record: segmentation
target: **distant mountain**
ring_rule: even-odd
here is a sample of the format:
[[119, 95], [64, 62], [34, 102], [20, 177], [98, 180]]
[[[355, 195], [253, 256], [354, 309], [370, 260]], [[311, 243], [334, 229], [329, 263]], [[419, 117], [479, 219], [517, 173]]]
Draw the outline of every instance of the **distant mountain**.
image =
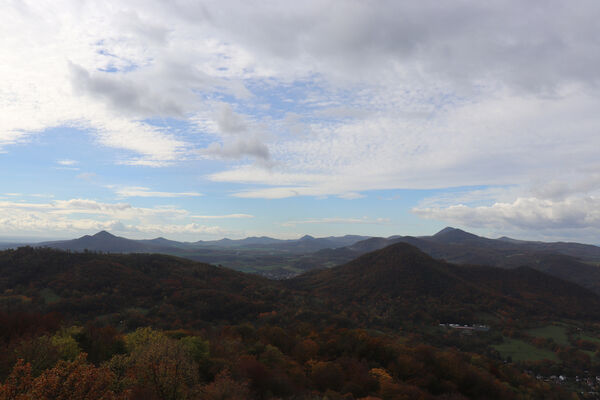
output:
[[158, 253], [175, 255], [198, 261], [228, 266], [238, 270], [259, 273], [278, 279], [285, 278], [316, 268], [327, 268], [346, 263], [364, 254], [401, 242], [415, 246], [432, 257], [454, 263], [496, 266], [509, 269], [526, 266], [581, 285], [600, 294], [600, 247], [585, 244], [561, 242], [550, 243], [518, 240], [505, 237], [494, 239], [485, 238], [456, 228], [448, 227], [431, 236], [395, 236], [381, 238], [352, 235], [317, 238], [307, 235], [295, 240], [283, 240], [266, 237], [250, 237], [238, 240], [224, 239], [213, 241], [181, 242], [160, 238], [148, 240], [133, 240], [116, 236], [104, 231], [72, 240], [37, 243], [33, 245], [80, 252], [86, 250], [113, 253]]
[[152, 245], [138, 241], [115, 236], [105, 231], [101, 231], [93, 235], [86, 235], [77, 239], [71, 240], [47, 242], [38, 243], [37, 246], [54, 248], [64, 250], [76, 251], [80, 252], [85, 250], [120, 253], [131, 252], [147, 252], [152, 251]]
[[600, 261], [600, 247], [593, 245], [570, 242], [548, 242], [517, 240], [505, 236], [498, 239], [490, 239], [471, 234], [456, 228], [448, 227], [429, 238], [438, 242], [445, 243], [449, 243], [468, 242], [468, 243], [491, 247], [497, 249], [526, 249], [532, 251], [557, 253], [566, 255], [589, 261]]
[[347, 246], [359, 241], [367, 239], [369, 236], [348, 235], [337, 237], [332, 236], [321, 238], [316, 238], [309, 235], [305, 235], [299, 239], [289, 240], [282, 240], [265, 237], [251, 237], [239, 240], [223, 239], [216, 241], [201, 241], [195, 243], [200, 247], [227, 248], [264, 249], [268, 249], [300, 254], [308, 253], [328, 248], [334, 248]]
[[446, 227], [431, 237], [441, 241], [453, 243], [459, 243], [469, 241], [477, 240], [482, 239], [478, 236], [462, 230], [450, 227]]
[[136, 242], [146, 245], [154, 251], [158, 249], [162, 249], [177, 248], [186, 249], [193, 248], [194, 244], [187, 242], [181, 242], [170, 240], [161, 237], [153, 239], [147, 240], [137, 240]]
[[116, 253], [129, 253], [152, 252], [181, 255], [186, 256], [180, 251], [189, 251], [207, 249], [223, 249], [268, 250], [300, 254], [312, 252], [327, 248], [343, 247], [368, 238], [367, 236], [348, 235], [339, 237], [314, 238], [308, 234], [297, 240], [283, 240], [266, 237], [250, 237], [238, 240], [234, 240], [226, 238], [214, 241], [181, 242], [160, 238], [148, 240], [134, 240], [116, 236], [104, 231], [91, 236], [87, 234], [79, 239], [38, 243], [34, 245], [73, 251], [82, 251], [86, 250]]
[[238, 240], [234, 240], [226, 238], [218, 240], [212, 241], [199, 241], [194, 243], [195, 245], [200, 246], [225, 247], [237, 247], [251, 245], [267, 245], [282, 242], [282, 240], [272, 238], [264, 236], [260, 237], [250, 237], [243, 239]]
[[321, 250], [311, 255], [311, 260], [317, 265], [323, 265], [329, 260], [335, 260], [339, 264], [352, 260], [363, 254], [400, 242], [410, 244], [437, 259], [443, 259], [453, 263], [487, 265], [510, 269], [526, 266], [575, 283], [600, 293], [600, 247], [575, 243], [551, 243], [522, 241], [504, 238], [492, 239], [481, 237], [459, 229], [448, 227], [433, 235], [417, 237], [407, 236], [393, 236], [389, 238], [371, 238], [343, 248]]
[[20, 246], [24, 246], [27, 244], [25, 243], [6, 242], [0, 242], [0, 250], [10, 249], [12, 248], [16, 248]]

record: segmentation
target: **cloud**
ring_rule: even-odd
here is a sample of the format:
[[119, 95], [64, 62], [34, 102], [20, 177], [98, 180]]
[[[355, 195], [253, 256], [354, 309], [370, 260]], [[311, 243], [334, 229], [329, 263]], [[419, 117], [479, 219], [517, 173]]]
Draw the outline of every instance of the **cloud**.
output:
[[312, 135], [291, 137], [271, 144], [269, 150], [275, 167], [262, 172], [250, 165], [239, 165], [231, 169], [211, 174], [209, 180], [275, 187], [277, 188], [252, 187], [238, 192], [241, 197], [286, 197], [294, 195], [320, 196], [387, 189], [422, 189], [490, 185], [526, 185], [536, 180], [545, 181], [554, 178], [568, 181], [572, 175], [585, 176], [597, 172], [597, 158], [593, 149], [600, 144], [600, 137], [595, 134], [596, 109], [600, 106], [600, 99], [578, 90], [566, 91], [561, 99], [520, 96], [505, 92], [474, 102], [452, 105], [432, 115], [427, 121], [408, 119], [397, 116], [393, 110], [379, 113], [362, 120], [343, 121], [327, 125], [312, 125]]
[[376, 7], [366, 3], [338, 1], [308, 1], [301, 4], [270, 5], [262, 7], [237, 1], [230, 4], [231, 12], [223, 13], [207, 5], [210, 22], [224, 36], [257, 54], [279, 72], [286, 66], [291, 74], [311, 69], [331, 75], [342, 74], [348, 80], [353, 76], [362, 79], [376, 72], [385, 79], [391, 72], [431, 76], [461, 84], [472, 84], [483, 80], [496, 79], [521, 90], [538, 91], [548, 89], [564, 82], [575, 81], [587, 83], [597, 82], [600, 75], [593, 67], [599, 60], [598, 44], [593, 42], [594, 21], [599, 12], [598, 5], [592, 1], [586, 1], [576, 10], [556, 0], [542, 5], [534, 3], [523, 3], [516, 0], [502, 3], [469, 1], [442, 5], [433, 1], [414, 3], [383, 1]]
[[0, 229], [7, 235], [46, 235], [59, 234], [63, 236], [68, 234], [75, 235], [105, 230], [132, 234], [136, 236], [148, 234], [169, 234], [190, 239], [194, 234], [212, 238], [229, 232], [217, 226], [203, 225], [189, 222], [187, 218], [189, 214], [186, 210], [170, 207], [158, 206], [150, 208], [136, 207], [127, 203], [105, 203], [87, 199], [70, 199], [41, 203], [0, 201]]
[[64, 166], [72, 166], [77, 164], [79, 162], [75, 160], [63, 159], [65, 160], [59, 160], [58, 159], [57, 164]]
[[301, 220], [283, 222], [281, 226], [289, 227], [293, 227], [297, 225], [308, 224], [361, 224], [378, 225], [389, 224], [390, 220], [387, 218], [380, 218], [372, 219], [367, 217], [357, 218], [344, 218], [329, 217], [325, 218], [316, 218]]
[[214, 133], [220, 136], [220, 142], [215, 141], [203, 149], [198, 152], [202, 157], [230, 160], [238, 160], [249, 157], [259, 161], [266, 166], [271, 158], [269, 149], [265, 142], [266, 135], [260, 132], [260, 128], [250, 121], [238, 114], [234, 112], [230, 105], [226, 103], [221, 103], [216, 105], [218, 110], [216, 117], [216, 123], [217, 131]]
[[152, 93], [149, 86], [138, 86], [122, 77], [116, 77], [105, 73], [99, 72], [91, 74], [79, 65], [70, 64], [70, 70], [73, 87], [79, 92], [83, 94], [87, 94], [105, 101], [112, 107], [117, 110], [122, 111], [130, 110], [133, 114], [149, 116], [155, 115], [172, 116], [182, 116], [183, 112], [179, 105], [163, 97], [158, 93]]
[[254, 218], [254, 216], [249, 214], [243, 214], [238, 213], [238, 214], [215, 215], [191, 215], [191, 218], [208, 219], [239, 219]]
[[479, 228], [493, 228], [499, 231], [503, 228], [512, 229], [519, 229], [529, 231], [591, 228], [600, 229], [600, 198], [591, 196], [577, 198], [573, 197], [558, 201], [535, 198], [519, 198], [510, 203], [495, 203], [489, 206], [470, 207], [462, 204], [441, 208], [413, 208], [413, 212], [422, 217], [455, 223], [464, 226]]
[[565, 202], [597, 197], [598, 183], [599, 114], [600, 44], [596, 39], [600, 3], [584, 0], [575, 7], [556, 0], [540, 3], [511, 0], [500, 2], [463, 1], [459, 3], [380, 1], [376, 7], [369, 3], [343, 0], [253, 3], [237, 0], [200, 4], [151, 1], [124, 6], [118, 2], [79, 2], [74, 0], [55, 5], [34, 0], [0, 5], [3, 17], [0, 73], [7, 78], [0, 89], [0, 151], [7, 151], [54, 127], [69, 127], [92, 133], [95, 143], [113, 150], [114, 162], [127, 166], [167, 166], [197, 162], [199, 158], [220, 160], [206, 168], [208, 180], [221, 183], [234, 197], [271, 199], [301, 196], [354, 198], [381, 189], [437, 189], [473, 187], [516, 188], [513, 193], [468, 193], [440, 198], [418, 209], [445, 210], [462, 203], [467, 212], [495, 204], [512, 204], [519, 198], [550, 202], [552, 209]]
[[233, 159], [238, 160], [246, 157], [250, 157], [267, 162], [270, 158], [269, 148], [257, 137], [246, 137], [244, 138], [238, 138], [232, 141], [227, 141], [223, 144], [213, 143], [201, 152], [200, 154], [227, 159]]
[[203, 194], [196, 192], [173, 192], [153, 191], [148, 188], [144, 187], [139, 187], [135, 186], [133, 187], [129, 187], [119, 188], [114, 191], [120, 198], [137, 197], [144, 197], [165, 198], [188, 197], [196, 197], [203, 196]]
[[84, 172], [86, 173], [81, 173], [76, 176], [76, 178], [84, 180], [89, 181], [93, 180], [97, 175], [96, 173], [90, 172]]
[[179, 234], [186, 234], [184, 235], [195, 234], [210, 235], [210, 237], [221, 237], [230, 232], [218, 226], [209, 226], [192, 223], [180, 225], [171, 224], [151, 225], [127, 225], [123, 231], [132, 232], [138, 232], [146, 234], [161, 235], [170, 234], [168, 235]]
[[234, 113], [230, 105], [226, 103], [222, 103], [220, 107], [219, 113], [217, 117], [217, 123], [220, 130], [224, 133], [229, 134], [233, 134], [245, 131], [247, 129], [247, 125], [245, 121], [238, 114]]

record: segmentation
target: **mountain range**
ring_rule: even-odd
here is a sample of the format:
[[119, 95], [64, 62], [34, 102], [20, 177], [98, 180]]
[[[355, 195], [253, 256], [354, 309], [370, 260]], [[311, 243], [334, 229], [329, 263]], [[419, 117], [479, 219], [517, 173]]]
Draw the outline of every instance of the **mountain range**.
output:
[[371, 238], [343, 248], [321, 250], [311, 256], [316, 260], [334, 260], [339, 264], [347, 262], [363, 254], [400, 242], [410, 244], [437, 259], [443, 259], [452, 263], [486, 265], [509, 269], [525, 266], [577, 284], [600, 293], [600, 247], [585, 244], [562, 242], [553, 243], [516, 240], [504, 237], [497, 239], [487, 239], [459, 229], [448, 227], [432, 236], [413, 237], [409, 236], [394, 236], [387, 238]]
[[46, 247], [74, 251], [97, 251], [113, 253], [127, 253], [154, 252], [159, 253], [177, 250], [220, 249], [235, 249], [258, 250], [266, 248], [279, 251], [293, 253], [300, 253], [313, 252], [321, 249], [348, 246], [354, 243], [368, 238], [367, 236], [349, 235], [338, 237], [332, 237], [317, 238], [307, 235], [295, 240], [283, 240], [266, 237], [252, 237], [236, 240], [226, 238], [219, 240], [212, 241], [180, 242], [166, 239], [161, 237], [149, 240], [134, 240], [112, 235], [104, 230], [93, 235], [88, 235], [72, 240], [42, 242], [33, 244], [37, 247]]
[[177, 321], [185, 326], [201, 327], [218, 321], [239, 322], [256, 320], [264, 313], [274, 313], [296, 321], [311, 321], [315, 319], [354, 326], [394, 326], [408, 320], [447, 321], [470, 321], [481, 319], [481, 314], [536, 318], [540, 317], [591, 320], [600, 319], [600, 296], [581, 287], [527, 267], [522, 267], [510, 270], [486, 266], [463, 266], [435, 259], [409, 244], [397, 243], [363, 255], [347, 264], [324, 270], [314, 270], [285, 281], [276, 281], [253, 275], [167, 255], [151, 254], [103, 254], [90, 252], [74, 253], [54, 249], [25, 247], [0, 252], [0, 300], [14, 308], [23, 307], [49, 312], [55, 311], [79, 320], [107, 319], [114, 323], [125, 321], [129, 324], [173, 324]]
[[581, 243], [525, 241], [503, 237], [496, 239], [485, 238], [456, 228], [448, 227], [431, 236], [391, 236], [386, 238], [351, 235], [336, 237], [315, 238], [308, 235], [296, 240], [282, 240], [266, 237], [251, 237], [239, 240], [225, 239], [213, 241], [181, 242], [160, 238], [148, 240], [134, 240], [116, 236], [105, 231], [71, 240], [35, 243], [34, 247], [45, 247], [80, 252], [85, 250], [110, 253], [160, 253], [173, 255], [207, 263], [224, 265], [241, 271], [258, 273], [273, 278], [288, 278], [309, 270], [327, 268], [346, 263], [364, 254], [399, 242], [411, 244], [432, 257], [459, 264], [489, 265], [509, 269], [526, 266], [578, 284], [600, 294], [600, 247]]
[[[286, 280], [275, 280], [165, 254], [79, 252], [32, 246], [0, 251], [0, 374], [7, 376], [18, 355], [34, 362], [40, 372], [55, 367], [45, 359], [59, 342], [92, 355], [99, 365], [117, 366], [127, 379], [147, 364], [126, 362], [138, 347], [129, 350], [130, 337], [148, 345], [148, 371], [156, 371], [155, 358], [171, 360], [178, 353], [174, 344], [199, 343], [197, 347], [184, 347], [201, 353], [203, 364], [191, 364], [209, 382], [217, 377], [214, 371], [233, 371], [221, 385], [226, 390], [241, 381], [257, 395], [215, 396], [211, 398], [297, 398], [298, 392], [325, 394], [333, 399], [358, 399], [377, 392], [380, 398], [464, 399], [569, 398], [567, 392], [590, 390], [600, 369], [595, 356], [600, 353], [600, 295], [580, 286], [526, 266], [503, 268], [480, 265], [464, 265], [433, 258], [412, 244], [397, 242], [361, 255], [351, 261], [326, 269], [315, 269]], [[358, 251], [402, 238], [375, 238], [335, 249], [339, 252]], [[103, 233], [80, 239], [79, 245], [100, 239], [118, 249], [130, 241]], [[551, 374], [586, 378], [568, 381], [570, 386], [551, 386], [545, 378]], [[429, 242], [446, 240], [448, 233], [453, 237], [448, 243], [480, 239], [449, 230]], [[137, 388], [139, 395], [131, 398], [157, 398]], [[54, 326], [53, 334], [38, 326]], [[235, 254], [241, 247], [226, 250]]]

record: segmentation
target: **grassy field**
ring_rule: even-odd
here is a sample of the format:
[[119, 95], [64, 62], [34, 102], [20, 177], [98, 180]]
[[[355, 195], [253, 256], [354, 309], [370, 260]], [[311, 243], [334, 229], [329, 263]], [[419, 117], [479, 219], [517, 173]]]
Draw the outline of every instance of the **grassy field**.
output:
[[553, 341], [562, 346], [566, 346], [570, 345], [567, 334], [567, 330], [566, 327], [558, 325], [547, 325], [547, 326], [531, 329], [526, 331], [527, 334], [531, 336], [536, 337], [548, 339], [549, 338], [555, 340]]
[[600, 338], [599, 338], [596, 336], [592, 336], [588, 333], [582, 333], [575, 336], [576, 340], [580, 340], [579, 339], [587, 341], [594, 343], [600, 343]]
[[533, 361], [547, 359], [554, 361], [558, 361], [556, 354], [549, 350], [545, 349], [540, 349], [532, 345], [521, 340], [508, 338], [504, 338], [504, 342], [500, 344], [491, 346], [500, 352], [501, 356], [505, 359], [510, 356], [514, 362], [525, 361]]

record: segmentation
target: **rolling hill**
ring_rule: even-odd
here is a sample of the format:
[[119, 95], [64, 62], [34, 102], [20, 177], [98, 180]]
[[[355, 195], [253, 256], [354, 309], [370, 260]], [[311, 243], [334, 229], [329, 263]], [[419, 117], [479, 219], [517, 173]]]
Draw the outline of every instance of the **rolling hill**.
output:
[[393, 236], [389, 238], [371, 238], [343, 248], [321, 250], [307, 257], [306, 264], [323, 265], [332, 260], [339, 264], [347, 262], [371, 251], [377, 250], [396, 243], [405, 243], [413, 245], [434, 258], [446, 260], [453, 263], [487, 265], [510, 269], [526, 266], [575, 283], [594, 291], [600, 294], [600, 247], [576, 243], [566, 243], [562, 242], [552, 243], [520, 241], [505, 238], [495, 239], [484, 238], [455, 228], [448, 227], [432, 236], [413, 237], [409, 236]]
[[547, 316], [589, 319], [600, 318], [600, 297], [582, 288], [529, 268], [519, 268], [511, 270], [480, 266], [461, 266], [434, 259], [413, 246], [403, 243], [398, 243], [362, 256], [344, 265], [321, 271], [312, 271], [287, 281], [273, 281], [257, 276], [171, 256], [154, 254], [122, 254], [70, 253], [52, 249], [27, 247], [0, 252], [0, 304], [47, 312], [56, 311], [82, 321], [93, 319], [120, 321], [131, 324], [147, 323], [166, 324], [175, 322], [196, 327], [219, 321], [237, 322], [258, 320], [258, 314], [275, 311], [281, 315], [297, 315], [299, 309], [332, 321], [342, 316], [359, 327], [367, 321], [352, 315], [367, 315], [378, 320], [377, 324], [384, 326], [411, 319], [438, 320], [471, 320], [478, 312], [499, 313], [516, 316]]
[[[195, 396], [173, 396], [167, 398], [325, 398], [340, 399], [379, 398], [465, 399], [568, 398], [566, 393], [584, 390], [585, 384], [569, 388], [552, 386], [522, 371], [531, 365], [508, 364], [493, 346], [504, 343], [503, 330], [514, 330], [515, 322], [545, 324], [565, 317], [583, 327], [599, 323], [600, 298], [588, 290], [528, 268], [507, 269], [456, 265], [434, 259], [409, 244], [397, 243], [332, 269], [310, 272], [289, 281], [276, 281], [171, 256], [155, 254], [124, 254], [76, 253], [47, 248], [27, 247], [0, 252], [0, 378], [0, 392], [12, 394], [27, 391], [30, 387], [70, 391], [91, 387], [93, 381], [101, 378], [108, 389], [117, 391], [122, 397], [90, 396], [81, 391], [60, 398], [164, 398], [162, 388], [176, 387]], [[582, 376], [596, 368], [579, 348], [559, 348], [568, 360], [586, 359], [581, 363], [551, 364], [560, 373]], [[492, 317], [491, 330], [467, 336], [455, 330], [438, 326], [438, 322], [471, 323], [485, 322]], [[551, 350], [529, 346], [552, 356]], [[544, 361], [536, 370], [543, 371], [549, 365]], [[56, 398], [60, 397], [34, 395], [26, 398]], [[233, 387], [239, 395], [227, 397]], [[160, 385], [148, 377], [160, 377]], [[30, 377], [30, 364], [37, 371]], [[17, 358], [24, 358], [29, 364], [23, 365]]]
[[505, 269], [483, 266], [458, 265], [432, 258], [414, 246], [404, 243], [397, 243], [384, 248], [368, 253], [344, 265], [324, 270], [312, 271], [292, 279], [286, 283], [291, 287], [331, 301], [342, 308], [349, 304], [353, 304], [373, 315], [385, 315], [397, 320], [419, 313], [441, 319], [463, 320], [473, 318], [478, 312], [511, 313], [518, 315], [551, 315], [563, 317], [600, 318], [600, 298], [596, 294], [581, 287], [527, 267]]
[[0, 251], [0, 306], [46, 312], [56, 311], [77, 321], [100, 320], [118, 325], [123, 322], [135, 325], [145, 323], [160, 326], [167, 326], [176, 322], [185, 326], [201, 326], [223, 320], [234, 322], [256, 319], [259, 313], [270, 311], [277, 301], [271, 299], [279, 293], [279, 288], [269, 279], [171, 256], [155, 254], [120, 254], [72, 253], [46, 248], [23, 247], [15, 250]]

